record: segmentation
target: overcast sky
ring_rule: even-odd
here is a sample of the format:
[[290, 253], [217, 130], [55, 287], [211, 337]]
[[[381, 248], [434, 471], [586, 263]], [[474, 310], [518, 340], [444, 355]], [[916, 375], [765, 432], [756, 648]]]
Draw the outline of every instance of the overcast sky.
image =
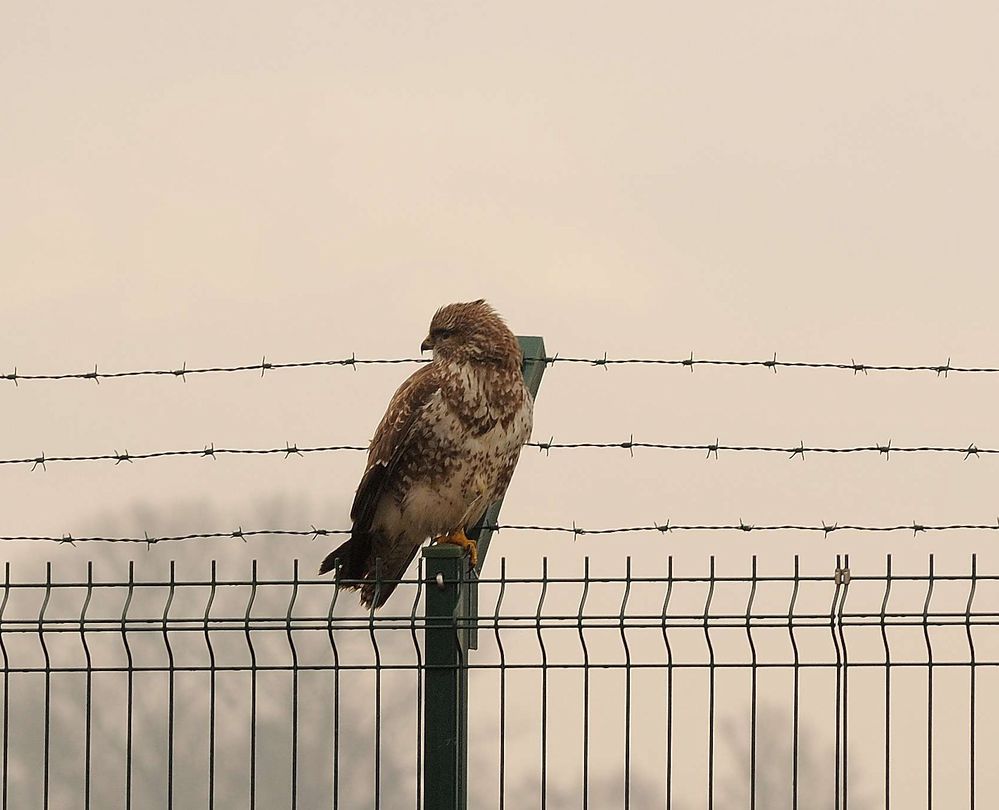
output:
[[[999, 120], [993, 4], [637, 4], [612, 10], [597, 4], [267, 4], [66, 4], [4, 3], [0, 27], [1, 324], [0, 367], [21, 372], [152, 367], [335, 357], [415, 356], [433, 309], [445, 302], [486, 296], [519, 334], [541, 334], [562, 355], [751, 357], [994, 364]], [[994, 414], [995, 382], [984, 377], [862, 376], [831, 372], [656, 368], [555, 367], [546, 376], [537, 410], [537, 437], [786, 443], [999, 443]], [[603, 525], [687, 520], [992, 521], [995, 460], [952, 457], [781, 458], [582, 451], [542, 457], [528, 452], [515, 479], [505, 518]], [[407, 367], [366, 367], [195, 379], [3, 385], [4, 456], [217, 446], [366, 441]], [[135, 510], [208, 502], [222, 525], [249, 524], [261, 502], [281, 496], [310, 510], [293, 522], [341, 525], [364, 459], [357, 454], [299, 459], [187, 460], [3, 470], [3, 533], [77, 533]], [[673, 551], [815, 548], [815, 538], [624, 537], [576, 542], [509, 535], [497, 548], [532, 566], [543, 551], [565, 557], [613, 545], [615, 556]], [[846, 551], [992, 548], [975, 537], [892, 538], [885, 544], [839, 535], [822, 549]], [[48, 558], [53, 548], [7, 548], [10, 555]]]
[[[994, 3], [495, 3], [45, 3], [0, 4], [0, 372], [84, 371], [330, 358], [416, 356], [432, 312], [443, 303], [486, 297], [519, 334], [543, 335], [550, 353], [575, 356], [711, 357], [995, 365], [999, 186], [999, 11]], [[504, 509], [505, 522], [605, 526], [675, 522], [994, 522], [998, 457], [922, 456], [774, 456], [593, 450], [524, 454]], [[547, 371], [537, 405], [535, 438], [782, 444], [999, 445], [995, 414], [999, 381], [986, 375], [860, 375], [816, 370], [553, 366]], [[248, 447], [366, 442], [408, 366], [370, 366], [192, 378], [0, 384], [0, 457], [233, 446]], [[263, 525], [345, 527], [363, 453], [228, 459], [0, 468], [0, 534], [229, 530]], [[888, 550], [902, 569], [924, 570], [931, 550], [944, 570], [966, 570], [972, 550], [985, 568], [999, 564], [993, 535], [649, 535], [580, 538], [507, 533], [491, 547], [513, 571], [537, 574], [544, 554], [565, 572], [578, 572], [585, 553], [619, 574], [628, 554], [642, 570], [662, 572], [671, 552], [693, 573], [715, 552], [722, 572], [745, 572], [753, 552], [767, 571], [789, 571], [793, 551], [813, 573], [831, 571], [836, 552], [878, 571]], [[28, 577], [50, 558], [69, 568], [91, 557], [108, 572], [133, 551], [20, 544], [0, 549]], [[173, 547], [134, 552], [151, 571], [175, 556], [199, 572], [210, 553], [234, 574], [272, 540], [196, 552]], [[330, 544], [286, 543], [311, 571]]]

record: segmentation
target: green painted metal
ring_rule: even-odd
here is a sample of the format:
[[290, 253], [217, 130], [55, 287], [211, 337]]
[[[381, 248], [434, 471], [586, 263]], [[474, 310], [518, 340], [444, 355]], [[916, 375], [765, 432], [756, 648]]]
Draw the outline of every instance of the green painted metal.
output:
[[[467, 755], [468, 673], [464, 657], [477, 646], [477, 577], [484, 564], [493, 531], [483, 527], [497, 524], [503, 499], [489, 507], [481, 522], [468, 533], [478, 546], [478, 566], [473, 572], [463, 550], [454, 545], [430, 546], [423, 550], [426, 594], [425, 608], [426, 626], [425, 644], [423, 802], [424, 810], [467, 810]], [[542, 337], [518, 337], [524, 355], [523, 374], [530, 393], [536, 398], [546, 364], [544, 343]]]
[[460, 638], [462, 621], [467, 608], [467, 564], [464, 551], [455, 545], [429, 546], [424, 550], [426, 586], [426, 628], [425, 632], [423, 806], [427, 810], [467, 810], [467, 717], [468, 671], [463, 661], [465, 653]]

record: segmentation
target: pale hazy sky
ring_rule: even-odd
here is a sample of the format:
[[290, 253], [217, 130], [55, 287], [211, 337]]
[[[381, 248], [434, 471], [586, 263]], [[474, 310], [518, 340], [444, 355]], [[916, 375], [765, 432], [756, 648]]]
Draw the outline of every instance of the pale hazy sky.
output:
[[[0, 371], [31, 372], [241, 363], [357, 356], [414, 356], [433, 311], [443, 303], [486, 296], [519, 334], [539, 334], [562, 355], [761, 358], [995, 365], [999, 186], [999, 6], [993, 3], [250, 3], [50, 3], [0, 2]], [[984, 376], [854, 375], [834, 372], [554, 366], [546, 374], [536, 413], [536, 438], [785, 444], [929, 444], [999, 446], [995, 414], [999, 380]], [[811, 456], [803, 463], [776, 456], [601, 452], [539, 454], [527, 451], [509, 492], [503, 520], [600, 526], [673, 522], [994, 522], [998, 458]], [[388, 366], [201, 378], [0, 385], [1, 456], [284, 444], [364, 443], [408, 367]], [[272, 523], [342, 527], [364, 457], [355, 454], [59, 466], [0, 468], [0, 534], [222, 530]], [[643, 571], [662, 572], [670, 552], [692, 573], [716, 552], [721, 573], [746, 572], [748, 554], [759, 552], [763, 571], [788, 571], [795, 550], [811, 572], [830, 572], [836, 552], [879, 571], [885, 550], [895, 552], [897, 570], [923, 571], [932, 549], [942, 570], [966, 570], [969, 552], [979, 551], [983, 569], [999, 565], [995, 536], [624, 536], [594, 538], [501, 534], [489, 556], [507, 555], [511, 572], [538, 574], [545, 553], [562, 572], [578, 573], [584, 553], [619, 574], [629, 553]], [[106, 572], [133, 552], [151, 572], [176, 555], [200, 572], [209, 553], [235, 574], [270, 541], [200, 550], [4, 546], [25, 577], [50, 558], [69, 569], [92, 555]], [[329, 549], [306, 542], [287, 546], [310, 571]]]
[[[0, 6], [0, 229], [0, 367], [23, 371], [166, 366], [332, 357], [414, 355], [431, 312], [443, 302], [486, 296], [520, 334], [544, 334], [550, 350], [568, 354], [741, 356], [876, 361], [995, 363], [999, 170], [999, 59], [993, 40], [999, 16], [993, 4], [542, 4], [31, 4]], [[537, 413], [537, 437], [751, 442], [999, 444], [994, 415], [996, 383], [989, 378], [860, 377], [831, 373], [619, 368], [608, 371], [555, 366], [546, 377]], [[695, 456], [613, 453], [524, 458], [505, 517], [606, 525], [664, 520], [993, 520], [995, 460], [834, 458], [727, 457], [708, 463]], [[198, 446], [365, 441], [405, 368], [277, 372], [262, 381], [253, 377], [2, 386], [5, 455]], [[273, 496], [306, 499], [313, 520], [340, 526], [363, 460], [358, 456], [184, 462], [3, 471], [3, 532], [79, 532], [142, 503], [153, 509], [211, 500], [221, 524], [250, 523], [255, 503]], [[674, 550], [815, 547], [814, 538], [737, 538], [615, 538], [615, 553]], [[867, 549], [984, 549], [988, 538], [838, 538], [829, 551]], [[509, 537], [503, 546], [533, 566], [538, 548], [565, 555], [568, 541]], [[573, 556], [610, 543], [592, 540], [571, 547]]]

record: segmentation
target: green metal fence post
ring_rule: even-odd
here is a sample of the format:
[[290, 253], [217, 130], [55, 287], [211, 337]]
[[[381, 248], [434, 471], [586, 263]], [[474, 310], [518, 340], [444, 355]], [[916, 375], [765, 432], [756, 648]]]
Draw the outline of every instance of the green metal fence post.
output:
[[467, 632], [467, 582], [464, 572], [467, 564], [463, 550], [453, 545], [427, 547], [424, 551], [426, 580], [426, 601], [424, 717], [424, 810], [467, 810], [467, 704], [468, 672], [465, 663]]
[[[426, 592], [425, 609], [424, 721], [423, 806], [425, 810], [467, 810], [467, 751], [468, 683], [467, 654], [477, 646], [477, 576], [483, 565], [493, 531], [489, 526], [497, 524], [502, 500], [489, 507], [482, 521], [467, 534], [478, 544], [478, 567], [470, 573], [465, 551], [454, 545], [430, 546], [423, 550]], [[541, 337], [518, 337], [524, 356], [523, 373], [529, 392], [536, 397], [546, 364], [544, 343]]]

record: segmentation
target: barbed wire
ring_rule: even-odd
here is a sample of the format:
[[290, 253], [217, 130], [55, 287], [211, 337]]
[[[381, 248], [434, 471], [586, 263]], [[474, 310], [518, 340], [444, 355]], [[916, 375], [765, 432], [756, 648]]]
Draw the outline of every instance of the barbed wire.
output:
[[555, 442], [553, 436], [548, 442], [530, 442], [527, 446], [534, 447], [547, 456], [551, 450], [590, 449], [627, 449], [634, 455], [634, 449], [652, 449], [672, 451], [695, 451], [706, 452], [706, 458], [717, 457], [719, 452], [762, 453], [774, 453], [787, 455], [790, 459], [799, 458], [804, 459], [806, 453], [827, 454], [840, 454], [875, 453], [890, 458], [890, 453], [926, 453], [959, 454], [965, 459], [973, 456], [999, 454], [999, 448], [979, 448], [975, 443], [965, 447], [953, 446], [893, 446], [891, 440], [884, 444], [831, 447], [833, 446], [806, 446], [802, 440], [798, 445], [782, 446], [752, 445], [732, 445], [720, 443], [716, 438], [715, 442], [695, 444], [683, 444], [637, 441], [631, 436], [627, 441], [611, 442]]
[[349, 366], [355, 369], [360, 365], [417, 364], [431, 362], [423, 358], [358, 358], [353, 354], [344, 358], [308, 361], [268, 362], [265, 355], [259, 363], [228, 366], [187, 367], [186, 361], [180, 368], [163, 368], [104, 372], [99, 370], [98, 364], [94, 365], [93, 371], [79, 372], [22, 374], [15, 366], [12, 372], [0, 373], [0, 380], [12, 381], [15, 385], [23, 381], [48, 381], [89, 380], [99, 384], [101, 380], [144, 377], [174, 377], [186, 382], [187, 376], [249, 372], [259, 372], [262, 378], [266, 371], [342, 366]]
[[[769, 524], [753, 524], [744, 522], [721, 524], [674, 524], [668, 518], [664, 523], [616, 527], [589, 528], [578, 526], [573, 522], [569, 525], [485, 524], [482, 529], [498, 532], [502, 531], [571, 534], [574, 540], [584, 536], [649, 533], [666, 534], [681, 532], [745, 533], [794, 531], [821, 534], [825, 537], [837, 532], [878, 533], [912, 532], [913, 536], [928, 532], [977, 531], [999, 531], [999, 517], [995, 523], [971, 523], [925, 524], [916, 522], [882, 525], [871, 525], [848, 523], [803, 524], [799, 523]], [[144, 532], [142, 536], [74, 536], [68, 533], [60, 536], [46, 535], [22, 535], [0, 536], [0, 542], [35, 541], [74, 545], [81, 542], [92, 542], [152, 545], [165, 542], [196, 540], [237, 539], [245, 541], [250, 537], [268, 536], [309, 537], [314, 540], [322, 537], [352, 534], [350, 529], [326, 529], [311, 525], [309, 529], [266, 529], [244, 530], [240, 527], [233, 531], [193, 532], [187, 534], [155, 536]]]
[[[848, 362], [782, 360], [775, 354], [767, 359], [723, 359], [695, 358], [693, 351], [687, 357], [669, 358], [610, 358], [605, 351], [602, 357], [547, 356], [525, 358], [532, 361], [542, 361], [548, 366], [559, 364], [573, 364], [607, 368], [613, 365], [652, 365], [685, 367], [693, 371], [696, 366], [739, 367], [760, 367], [776, 372], [781, 369], [844, 370], [856, 374], [874, 372], [929, 372], [946, 377], [950, 374], [999, 374], [999, 367], [953, 365], [949, 357], [945, 363], [891, 364], [858, 363], [853, 358]], [[101, 371], [96, 363], [92, 371], [51, 373], [20, 373], [16, 365], [11, 372], [0, 373], [0, 380], [18, 384], [25, 381], [63, 381], [76, 380], [100, 382], [111, 379], [151, 377], [173, 377], [186, 381], [187, 376], [257, 372], [262, 376], [268, 371], [329, 367], [350, 367], [356, 370], [360, 365], [420, 364], [430, 362], [428, 358], [358, 358], [353, 352], [349, 357], [304, 361], [276, 362], [268, 361], [265, 356], [258, 363], [222, 366], [187, 367], [186, 361], [180, 367], [115, 371]]]
[[[829, 446], [806, 446], [802, 441], [798, 445], [780, 446], [722, 444], [717, 440], [707, 443], [668, 443], [636, 441], [632, 435], [628, 440], [613, 442], [556, 442], [553, 437], [546, 441], [527, 442], [526, 446], [535, 449], [547, 456], [554, 450], [628, 449], [633, 457], [635, 449], [706, 452], [706, 458], [717, 457], [720, 452], [782, 454], [803, 460], [806, 454], [879, 454], [888, 459], [892, 453], [913, 454], [949, 454], [960, 455], [966, 460], [973, 456], [999, 454], [999, 448], [978, 447], [975, 443], [967, 446], [894, 446], [891, 440], [884, 444], [833, 447]], [[199, 449], [178, 449], [133, 453], [129, 451], [80, 455], [40, 455], [27, 457], [0, 458], [0, 466], [30, 465], [31, 469], [45, 469], [47, 464], [109, 461], [117, 465], [122, 463], [167, 458], [215, 458], [225, 455], [282, 456], [287, 459], [293, 456], [338, 452], [366, 452], [370, 447], [365, 444], [303, 446], [286, 442], [284, 446], [261, 448], [237, 448], [215, 447], [214, 443]]]
[[86, 455], [64, 455], [48, 456], [44, 453], [34, 457], [0, 459], [0, 465], [31, 465], [32, 470], [40, 468], [45, 469], [48, 463], [64, 463], [110, 461], [117, 465], [121, 463], [155, 459], [185, 457], [216, 458], [223, 455], [283, 455], [285, 458], [315, 453], [368, 451], [368, 445], [299, 446], [287, 442], [284, 447], [257, 448], [217, 448], [212, 444], [206, 445], [201, 449], [168, 450], [139, 453], [132, 453], [128, 451]]

